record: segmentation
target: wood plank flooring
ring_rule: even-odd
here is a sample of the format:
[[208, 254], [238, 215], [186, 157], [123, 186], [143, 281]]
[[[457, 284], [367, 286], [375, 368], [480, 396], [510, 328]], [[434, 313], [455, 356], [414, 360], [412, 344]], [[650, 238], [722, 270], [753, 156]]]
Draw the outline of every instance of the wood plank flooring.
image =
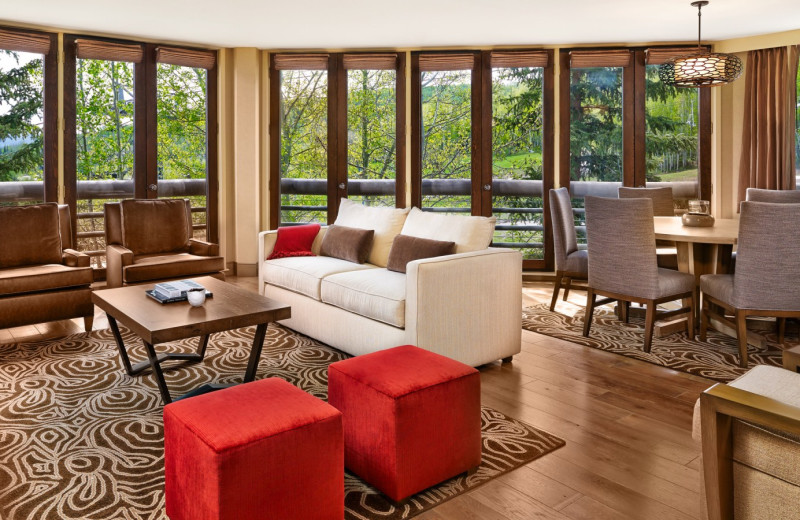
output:
[[[481, 368], [483, 403], [565, 439], [567, 446], [419, 516], [420, 520], [624, 519], [699, 519], [704, 517], [699, 485], [699, 448], [691, 438], [692, 407], [702, 391], [714, 383], [709, 380], [523, 330], [522, 352], [509, 364], [494, 363]], [[83, 332], [83, 320], [72, 320], [0, 330], [0, 343], [41, 340]], [[553, 285], [545, 282], [525, 282], [521, 305], [549, 302]], [[256, 291], [257, 279], [229, 277], [228, 282]], [[94, 329], [108, 327], [104, 313], [97, 312]], [[571, 291], [570, 300], [584, 305], [585, 292]]]

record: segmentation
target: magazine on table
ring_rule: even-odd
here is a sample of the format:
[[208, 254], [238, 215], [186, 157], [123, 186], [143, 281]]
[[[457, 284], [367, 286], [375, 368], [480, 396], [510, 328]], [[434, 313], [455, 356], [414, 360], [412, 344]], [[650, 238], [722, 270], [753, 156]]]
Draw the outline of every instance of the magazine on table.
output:
[[213, 296], [212, 292], [207, 290], [200, 284], [192, 280], [186, 280], [157, 283], [152, 290], [146, 290], [145, 293], [150, 297], [161, 303], [169, 303], [187, 301], [187, 292], [191, 290], [205, 290], [207, 298]]

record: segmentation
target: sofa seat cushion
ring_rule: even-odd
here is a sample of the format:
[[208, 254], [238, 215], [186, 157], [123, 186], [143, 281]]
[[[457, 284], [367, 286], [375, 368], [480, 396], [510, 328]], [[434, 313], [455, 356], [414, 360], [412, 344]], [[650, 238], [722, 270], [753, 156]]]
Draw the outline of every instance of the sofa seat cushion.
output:
[[320, 287], [322, 279], [328, 276], [351, 271], [374, 270], [376, 266], [369, 264], [358, 264], [331, 257], [321, 257], [296, 257], [275, 259], [264, 262], [262, 271], [264, 282], [273, 285], [316, 299], [320, 301]]
[[406, 276], [407, 275], [382, 268], [364, 271], [348, 272], [327, 276], [322, 280], [321, 289], [321, 301], [340, 308], [396, 327], [403, 328], [405, 324]]
[[28, 293], [53, 290], [72, 287], [87, 286], [93, 282], [93, 273], [91, 267], [70, 267], [59, 264], [47, 264], [30, 266], [0, 269], [0, 294], [4, 295]]
[[125, 283], [134, 283], [171, 278], [185, 278], [199, 275], [219, 272], [225, 270], [224, 258], [220, 256], [200, 256], [187, 253], [166, 255], [145, 255], [134, 258], [134, 264], [124, 267], [123, 279]]

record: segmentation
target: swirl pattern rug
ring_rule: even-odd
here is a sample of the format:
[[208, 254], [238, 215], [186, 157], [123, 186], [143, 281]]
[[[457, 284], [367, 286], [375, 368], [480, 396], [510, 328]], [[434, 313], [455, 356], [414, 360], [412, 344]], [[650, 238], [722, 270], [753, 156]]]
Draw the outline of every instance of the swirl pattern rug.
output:
[[675, 333], [659, 339], [654, 336], [650, 353], [643, 352], [644, 319], [631, 317], [628, 324], [622, 323], [610, 309], [596, 308], [589, 338], [582, 337], [585, 307], [559, 301], [554, 313], [545, 303], [523, 308], [523, 329], [569, 341], [577, 344], [611, 352], [721, 382], [728, 382], [742, 375], [751, 367], [757, 365], [781, 366], [782, 349], [775, 341], [775, 334], [767, 334], [767, 349], [760, 349], [748, 346], [748, 368], [739, 368], [738, 363], [738, 344], [736, 339], [718, 332], [709, 327], [706, 342], [689, 339], [685, 332]]
[[[148, 372], [131, 378], [124, 371], [109, 329], [49, 341], [0, 345], [0, 520], [38, 520], [165, 519], [164, 498], [162, 405], [155, 382]], [[457, 477], [422, 492], [397, 506], [353, 475], [345, 474], [346, 519], [393, 519], [410, 518], [487, 481], [564, 445], [564, 441], [486, 407], [482, 408], [483, 460], [477, 471]], [[319, 398], [327, 398], [327, 365], [350, 356], [284, 328], [270, 324], [256, 378], [281, 377]], [[207, 382], [239, 383], [246, 369], [254, 327], [212, 335], [203, 363], [166, 365], [165, 376], [172, 395], [180, 395]], [[140, 342], [122, 329], [133, 362], [147, 358]], [[160, 349], [191, 352], [196, 348], [192, 339], [156, 347]]]

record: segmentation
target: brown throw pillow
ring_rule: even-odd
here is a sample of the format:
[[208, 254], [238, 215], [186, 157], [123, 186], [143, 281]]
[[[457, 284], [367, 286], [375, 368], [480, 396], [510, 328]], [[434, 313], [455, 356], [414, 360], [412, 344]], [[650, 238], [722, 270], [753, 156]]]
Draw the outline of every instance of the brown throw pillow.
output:
[[323, 238], [320, 250], [320, 255], [337, 258], [361, 264], [365, 262], [369, 256], [371, 250], [374, 234], [374, 230], [368, 230], [335, 225], [330, 225]]
[[455, 242], [441, 241], [421, 238], [399, 234], [394, 239], [389, 255], [387, 265], [388, 270], [405, 273], [407, 264], [409, 262], [420, 259], [453, 254], [455, 251]]

